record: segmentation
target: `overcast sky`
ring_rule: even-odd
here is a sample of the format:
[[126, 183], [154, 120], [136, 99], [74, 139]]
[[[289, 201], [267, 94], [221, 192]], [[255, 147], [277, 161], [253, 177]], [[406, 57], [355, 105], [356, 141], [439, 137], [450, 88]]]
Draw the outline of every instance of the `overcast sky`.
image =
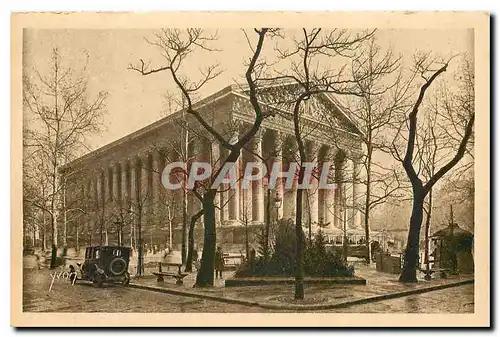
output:
[[[89, 61], [87, 71], [89, 78], [89, 88], [92, 94], [102, 90], [110, 93], [107, 103], [108, 113], [104, 120], [107, 129], [101, 136], [89, 139], [90, 146], [94, 149], [120, 138], [157, 120], [165, 115], [165, 104], [163, 96], [174, 89], [171, 79], [166, 72], [148, 76], [141, 76], [137, 73], [126, 69], [129, 63], [137, 63], [139, 59], [152, 60], [153, 64], [160, 64], [161, 57], [157, 49], [144, 41], [145, 37], [152, 38], [153, 31], [145, 30], [27, 30], [25, 36], [24, 65], [28, 71], [34, 67], [43, 73], [50, 61], [51, 48], [57, 47], [65, 57], [66, 64], [77, 68], [83, 66], [87, 54]], [[394, 53], [403, 55], [405, 64], [410, 64], [412, 55], [417, 51], [430, 51], [444, 57], [465, 52], [473, 53], [473, 35], [471, 30], [410, 30], [385, 30], [377, 32], [377, 42], [383, 49], [391, 47]], [[213, 45], [222, 51], [215, 53], [204, 53], [190, 59], [185, 67], [187, 77], [196, 76], [199, 68], [210, 64], [217, 60], [225, 70], [223, 74], [206, 86], [200, 94], [203, 97], [237, 81], [242, 81], [245, 68], [243, 63], [252, 55], [241, 30], [219, 30], [219, 39]], [[264, 55], [270, 55], [275, 44], [270, 42], [264, 46]], [[290, 36], [294, 32], [287, 32]]]

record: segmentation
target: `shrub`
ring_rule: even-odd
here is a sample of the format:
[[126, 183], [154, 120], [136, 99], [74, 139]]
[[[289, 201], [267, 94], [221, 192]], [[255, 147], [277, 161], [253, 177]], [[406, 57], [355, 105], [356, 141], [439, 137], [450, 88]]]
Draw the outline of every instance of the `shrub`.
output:
[[311, 246], [306, 249], [304, 256], [304, 274], [312, 276], [354, 276], [354, 268], [351, 266], [347, 266], [340, 254], [333, 250], [327, 250], [326, 243], [326, 239], [322, 231], [319, 230], [315, 237]]
[[[294, 276], [296, 264], [296, 237], [294, 224], [290, 221], [280, 221], [277, 225], [273, 246], [272, 254], [268, 259], [264, 256], [260, 256], [255, 259], [252, 264], [247, 262], [241, 265], [235, 273], [235, 277], [261, 276]], [[340, 255], [332, 251], [327, 250], [325, 237], [320, 229], [316, 235], [311, 245], [307, 247], [304, 232], [302, 238], [305, 249], [304, 252], [304, 274], [307, 276], [339, 276], [348, 277], [354, 275], [354, 267], [346, 265]]]

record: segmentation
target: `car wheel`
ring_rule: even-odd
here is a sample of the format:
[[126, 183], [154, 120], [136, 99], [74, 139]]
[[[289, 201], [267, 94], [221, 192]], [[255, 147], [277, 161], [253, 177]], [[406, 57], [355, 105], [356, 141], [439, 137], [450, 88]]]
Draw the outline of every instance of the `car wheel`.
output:
[[115, 258], [110, 262], [109, 267], [110, 272], [116, 276], [121, 275], [127, 270], [127, 262], [122, 258]]

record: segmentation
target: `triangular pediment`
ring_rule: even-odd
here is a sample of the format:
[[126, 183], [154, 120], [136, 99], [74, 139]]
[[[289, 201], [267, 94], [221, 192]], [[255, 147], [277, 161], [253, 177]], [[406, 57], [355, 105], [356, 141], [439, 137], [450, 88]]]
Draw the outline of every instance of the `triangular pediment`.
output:
[[[303, 116], [316, 121], [327, 123], [334, 127], [342, 129], [353, 133], [360, 134], [359, 129], [348, 113], [336, 99], [332, 93], [320, 93], [309, 98], [303, 106]], [[282, 111], [286, 111], [292, 113], [296, 97], [298, 97], [303, 89], [296, 83], [282, 83], [280, 84], [272, 84], [259, 86], [258, 93], [258, 98], [262, 103], [271, 105], [278, 108]], [[241, 85], [233, 86], [233, 91], [248, 98], [249, 94], [248, 86]]]

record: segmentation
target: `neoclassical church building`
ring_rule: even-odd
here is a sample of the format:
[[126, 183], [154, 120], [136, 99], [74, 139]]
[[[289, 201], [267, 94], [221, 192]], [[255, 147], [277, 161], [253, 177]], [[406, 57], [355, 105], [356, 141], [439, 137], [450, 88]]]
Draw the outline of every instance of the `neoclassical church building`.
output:
[[[190, 222], [191, 217], [202, 208], [198, 195], [203, 192], [203, 186], [199, 186], [196, 193], [186, 189], [167, 190], [162, 183], [162, 172], [167, 163], [200, 161], [209, 162], [215, 169], [224, 162], [227, 151], [193, 116], [181, 110], [124, 137], [74, 160], [61, 170], [61, 179], [66, 182], [65, 204], [84, 211], [76, 213], [67, 230], [69, 243], [83, 246], [91, 244], [120, 244], [137, 246], [140, 229], [144, 244], [161, 248], [171, 243], [175, 249], [181, 245], [183, 221]], [[336, 189], [318, 189], [318, 175], [313, 175], [310, 188], [304, 192], [304, 230], [315, 233], [319, 225], [332, 241], [340, 243], [344, 232], [359, 239], [363, 235], [361, 206], [364, 192], [360, 177], [362, 149], [359, 129], [334, 97], [328, 93], [308, 99], [301, 114], [302, 133], [309, 162], [331, 162], [332, 166], [328, 173], [328, 181], [336, 184]], [[297, 183], [286, 189], [281, 183], [271, 190], [267, 188], [268, 181], [266, 177], [250, 184], [248, 189], [242, 189], [240, 179], [234, 189], [220, 188], [216, 198], [217, 241], [227, 250], [236, 248], [244, 243], [245, 229], [250, 228], [253, 233], [265, 223], [266, 219], [295, 219]], [[281, 163], [284, 171], [291, 162], [298, 162], [298, 153], [293, 132], [292, 112], [284, 106], [266, 104], [286, 85], [281, 84], [262, 89], [260, 96], [266, 116], [258, 133], [244, 148], [236, 165], [242, 172], [247, 162], [261, 161], [267, 165], [277, 162]], [[229, 142], [236, 142], [254, 121], [254, 113], [245, 86], [231, 85], [199, 101], [195, 106], [207, 124], [216, 130]], [[170, 181], [185, 182], [183, 173], [174, 170], [167, 176]], [[195, 240], [202, 243], [203, 221], [202, 216], [196, 225]]]

